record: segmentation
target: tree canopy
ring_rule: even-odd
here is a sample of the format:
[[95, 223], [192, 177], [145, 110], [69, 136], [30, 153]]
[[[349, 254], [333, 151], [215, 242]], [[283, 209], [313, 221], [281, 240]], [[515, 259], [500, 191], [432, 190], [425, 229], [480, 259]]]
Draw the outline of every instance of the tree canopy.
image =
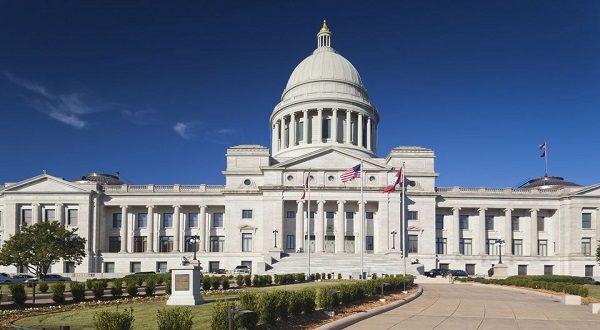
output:
[[5, 241], [0, 251], [0, 265], [6, 266], [11, 265], [19, 266], [20, 265], [27, 267], [30, 272], [34, 273], [41, 279], [45, 278], [51, 265], [61, 260], [68, 262], [74, 262], [79, 265], [86, 255], [85, 248], [86, 239], [76, 235], [77, 229], [66, 229], [65, 226], [55, 221], [38, 223], [30, 226], [26, 224], [22, 225], [19, 232]]

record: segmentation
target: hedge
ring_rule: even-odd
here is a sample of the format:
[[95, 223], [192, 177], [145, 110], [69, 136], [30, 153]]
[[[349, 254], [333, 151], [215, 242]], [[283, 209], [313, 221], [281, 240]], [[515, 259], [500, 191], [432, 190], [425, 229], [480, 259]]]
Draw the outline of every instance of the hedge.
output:
[[538, 289], [542, 289], [585, 297], [589, 296], [589, 289], [582, 284], [583, 279], [573, 276], [551, 275], [544, 275], [542, 276], [512, 276], [505, 279], [466, 278], [457, 278], [457, 280], [465, 282], [475, 282], [485, 284], [492, 284], [523, 287]]

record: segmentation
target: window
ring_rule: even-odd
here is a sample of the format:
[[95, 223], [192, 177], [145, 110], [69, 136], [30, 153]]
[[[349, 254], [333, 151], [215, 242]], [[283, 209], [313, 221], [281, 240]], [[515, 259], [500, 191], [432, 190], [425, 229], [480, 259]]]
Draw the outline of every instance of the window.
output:
[[364, 248], [368, 251], [373, 251], [374, 249], [374, 236], [366, 236], [366, 248]]
[[538, 243], [538, 255], [541, 256], [547, 256], [547, 240], [539, 240]]
[[162, 226], [164, 228], [171, 228], [173, 225], [173, 214], [171, 213], [163, 213], [163, 217]]
[[512, 254], [516, 256], [522, 256], [523, 254], [523, 240], [521, 239], [514, 239], [512, 242]]
[[56, 220], [56, 214], [55, 209], [45, 209], [45, 214], [44, 218], [46, 222], [48, 222]]
[[114, 273], [115, 271], [115, 266], [114, 262], [105, 262], [104, 265], [104, 273]]
[[291, 249], [291, 250], [295, 249], [295, 235], [287, 235], [286, 240], [286, 249]]
[[354, 218], [354, 213], [352, 212], [346, 212], [346, 219], [351, 220]]
[[145, 236], [134, 236], [134, 252], [138, 253], [145, 252], [146, 252], [147, 248], [147, 237]]
[[156, 263], [156, 272], [159, 273], [164, 273], [168, 272], [168, 268], [167, 263], [168, 262], [160, 261]]
[[322, 122], [322, 138], [325, 139], [329, 139], [331, 136], [331, 119], [327, 118], [324, 118]]
[[593, 273], [594, 267], [594, 265], [585, 265], [585, 275], [583, 276], [589, 277], [593, 277], [594, 275], [594, 271]]
[[436, 214], [436, 220], [435, 227], [437, 230], [441, 230], [444, 229], [444, 215], [440, 214]]
[[242, 219], [251, 219], [252, 217], [252, 210], [242, 210]]
[[418, 220], [418, 212], [416, 211], [408, 211], [407, 215], [407, 219], [410, 220]]
[[[200, 245], [200, 240], [195, 241], [195, 242], [189, 239], [193, 236], [185, 236], [185, 239], [184, 252], [194, 252], [195, 249], [197, 252]], [[194, 250], [194, 246], [195, 244], [195, 248]]]
[[545, 218], [543, 217], [538, 217], [537, 221], [537, 225], [538, 231], [545, 231]]
[[459, 218], [459, 229], [462, 230], [468, 230], [469, 228], [469, 216], [467, 215], [460, 215]]
[[252, 261], [241, 261], [240, 265], [245, 266], [247, 266], [249, 270], [252, 270]]
[[33, 218], [32, 217], [32, 209], [22, 209], [21, 214], [21, 224], [23, 224], [32, 225]]
[[408, 235], [408, 247], [407, 249], [408, 253], [418, 253], [418, 236], [416, 235]]
[[461, 238], [459, 241], [459, 253], [463, 255], [472, 255], [472, 239], [470, 238]]
[[314, 219], [315, 217], [315, 213], [316, 212], [312, 211], [310, 213], [310, 219]]
[[242, 252], [252, 252], [252, 234], [250, 233], [242, 233]]
[[222, 228], [223, 226], [223, 213], [217, 212], [219, 213], [213, 213], [212, 223], [212, 227], [215, 228]]
[[304, 122], [302, 121], [298, 121], [297, 125], [296, 134], [296, 143], [303, 140], [303, 134]]
[[544, 265], [544, 275], [553, 275], [553, 265]]
[[294, 211], [287, 211], [286, 214], [286, 218], [289, 219], [295, 219], [296, 216], [296, 212]]
[[512, 216], [511, 219], [512, 231], [519, 231], [519, 225], [520, 221], [519, 220], [519, 216]]
[[445, 238], [436, 238], [436, 253], [442, 255], [447, 254], [447, 239]]
[[326, 218], [329, 219], [334, 219], [334, 214], [336, 213], [329, 211], [327, 212], [326, 213]]
[[447, 270], [451, 269], [449, 267], [449, 263], [439, 263], [439, 269]]
[[210, 252], [223, 252], [224, 248], [224, 236], [211, 236], [210, 239]]
[[122, 213], [113, 213], [112, 216], [112, 227], [115, 228], [121, 228], [122, 224]]
[[78, 222], [78, 210], [76, 209], [68, 209], [68, 215], [67, 224], [70, 226], [76, 226]]
[[366, 212], [365, 214], [365, 218], [368, 220], [373, 220], [374, 218], [374, 212]]
[[187, 222], [188, 222], [187, 227], [189, 228], [193, 228], [198, 227], [198, 213], [192, 212], [190, 213], [188, 213]]
[[466, 264], [465, 266], [465, 270], [468, 275], [475, 275], [475, 264]]
[[160, 236], [159, 239], [159, 252], [172, 252], [173, 250], [173, 243], [174, 245], [173, 237], [171, 236]]
[[110, 236], [109, 239], [109, 252], [120, 252], [121, 244], [121, 237], [119, 236]]
[[138, 213], [137, 216], [137, 227], [140, 228], [146, 228], [147, 226], [147, 213]]
[[75, 273], [75, 263], [73, 262], [65, 262], [64, 265], [64, 273]]
[[582, 213], [582, 229], [591, 229], [591, 213]]
[[209, 264], [209, 271], [210, 273], [214, 273], [218, 271], [220, 267], [220, 263], [217, 261], [210, 261]]
[[591, 238], [582, 238], [581, 240], [581, 244], [582, 254], [585, 256], [591, 256]]
[[494, 229], [494, 217], [492, 216], [487, 216], [486, 214], [485, 219], [485, 229], [488, 231], [493, 231]]
[[130, 262], [130, 272], [132, 273], [141, 272], [141, 262]]
[[489, 255], [497, 255], [498, 253], [497, 249], [495, 245], [496, 241], [496, 239], [487, 239], [486, 242], [486, 254]]
[[527, 274], [527, 265], [518, 265], [518, 275], [521, 276], [526, 276]]

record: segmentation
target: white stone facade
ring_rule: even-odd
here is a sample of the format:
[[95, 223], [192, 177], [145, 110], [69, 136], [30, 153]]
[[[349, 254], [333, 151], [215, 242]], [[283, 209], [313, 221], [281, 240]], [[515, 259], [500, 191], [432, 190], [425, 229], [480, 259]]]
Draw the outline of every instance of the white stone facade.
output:
[[[136, 271], [162, 271], [178, 267], [182, 256], [191, 257], [193, 247], [186, 243], [186, 237], [198, 234], [197, 254], [205, 269], [232, 269], [243, 262], [251, 265], [253, 272], [285, 272], [285, 261], [306, 255], [297, 251], [306, 249], [303, 237], [307, 234], [307, 202], [299, 200], [303, 190], [303, 179], [310, 170], [311, 249], [314, 253], [314, 272], [356, 273], [362, 244], [368, 272], [382, 273], [395, 272], [400, 259], [401, 237], [391, 232], [400, 232], [400, 192], [384, 193], [383, 189], [404, 161], [407, 178], [415, 182], [407, 191], [407, 260], [426, 268], [447, 267], [484, 275], [498, 261], [496, 239], [504, 239], [503, 258], [510, 274], [563, 274], [600, 276], [594, 255], [600, 236], [600, 184], [584, 187], [559, 183], [527, 188], [437, 188], [434, 150], [418, 147], [397, 147], [382, 158], [376, 156], [376, 136], [379, 114], [370, 101], [356, 68], [331, 48], [331, 33], [325, 25], [318, 35], [318, 49], [295, 69], [270, 119], [272, 146], [240, 145], [228, 149], [224, 185], [139, 185], [100, 183], [90, 180], [68, 181], [45, 174], [0, 187], [0, 239], [4, 241], [18, 231], [20, 222], [61, 221], [87, 239], [87, 256], [81, 265], [53, 264], [52, 272], [83, 276], [109, 276]], [[360, 180], [342, 183], [340, 173], [363, 162], [364, 212], [360, 211]], [[19, 269], [1, 266], [2, 271], [15, 272]], [[361, 229], [361, 212], [365, 218]]]

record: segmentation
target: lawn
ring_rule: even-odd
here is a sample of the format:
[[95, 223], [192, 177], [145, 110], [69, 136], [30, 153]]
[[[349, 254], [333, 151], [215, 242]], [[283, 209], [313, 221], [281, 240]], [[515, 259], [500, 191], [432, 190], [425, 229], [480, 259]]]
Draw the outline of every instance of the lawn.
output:
[[584, 286], [587, 287], [589, 291], [589, 297], [600, 298], [600, 285], [588, 285], [590, 284]]

